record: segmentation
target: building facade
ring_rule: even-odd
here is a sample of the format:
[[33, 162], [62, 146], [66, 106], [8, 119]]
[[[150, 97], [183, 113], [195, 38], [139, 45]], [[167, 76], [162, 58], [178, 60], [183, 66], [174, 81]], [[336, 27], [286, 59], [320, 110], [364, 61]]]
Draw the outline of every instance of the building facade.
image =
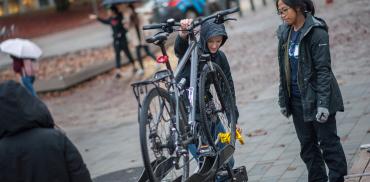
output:
[[[55, 0], [0, 0], [0, 17], [14, 14], [18, 14], [26, 12], [38, 10], [53, 7], [56, 5]], [[93, 3], [97, 4], [97, 2], [101, 2], [98, 0], [69, 0], [70, 3], [73, 4], [89, 3]]]
[[8, 15], [21, 13], [29, 11], [37, 10], [42, 8], [46, 8], [54, 6], [54, 0], [0, 0], [0, 16], [4, 16]]

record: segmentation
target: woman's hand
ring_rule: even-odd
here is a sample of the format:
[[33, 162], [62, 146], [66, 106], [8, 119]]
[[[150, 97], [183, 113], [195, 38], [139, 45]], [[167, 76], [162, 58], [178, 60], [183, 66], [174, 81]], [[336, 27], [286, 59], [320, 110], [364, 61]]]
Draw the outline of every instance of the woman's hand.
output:
[[179, 36], [184, 39], [187, 39], [188, 33], [187, 29], [188, 31], [188, 29], [191, 25], [193, 21], [193, 19], [182, 19], [180, 22], [180, 29]]

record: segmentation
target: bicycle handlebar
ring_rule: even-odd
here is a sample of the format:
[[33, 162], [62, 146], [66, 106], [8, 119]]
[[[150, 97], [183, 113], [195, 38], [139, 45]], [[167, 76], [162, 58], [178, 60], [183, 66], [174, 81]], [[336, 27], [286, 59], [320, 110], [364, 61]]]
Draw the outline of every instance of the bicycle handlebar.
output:
[[168, 19], [166, 23], [153, 24], [145, 25], [143, 26], [143, 30], [158, 29], [166, 29], [170, 27], [176, 26], [180, 26], [180, 23], [179, 22], [175, 22], [175, 20], [171, 18], [172, 19]]
[[[225, 16], [239, 11], [240, 10], [239, 7], [235, 7], [237, 8], [228, 9], [221, 11], [218, 12], [212, 15], [211, 15], [199, 20], [198, 22], [194, 23], [192, 27], [188, 29], [191, 29], [195, 27], [200, 25], [206, 21], [207, 21], [214, 18], [220, 18]], [[232, 19], [223, 19], [227, 21], [228, 20], [234, 20]], [[220, 22], [218, 23], [223, 23], [224, 22]], [[217, 23], [219, 22], [215, 22]]]
[[[232, 18], [225, 18], [224, 20], [224, 16], [234, 13], [239, 11], [239, 7], [235, 7], [237, 8], [228, 9], [220, 11], [214, 14], [201, 19], [193, 24], [188, 30], [191, 30], [200, 25], [206, 21], [217, 17], [216, 22], [217, 23], [219, 24], [229, 20], [236, 20]], [[176, 26], [180, 26], [180, 23], [178, 22], [174, 22], [174, 19], [170, 19], [165, 23], [164, 23], [144, 25], [142, 29], [144, 30], [157, 29], [161, 29], [167, 32], [171, 33], [173, 30], [172, 26], [173, 27]]]

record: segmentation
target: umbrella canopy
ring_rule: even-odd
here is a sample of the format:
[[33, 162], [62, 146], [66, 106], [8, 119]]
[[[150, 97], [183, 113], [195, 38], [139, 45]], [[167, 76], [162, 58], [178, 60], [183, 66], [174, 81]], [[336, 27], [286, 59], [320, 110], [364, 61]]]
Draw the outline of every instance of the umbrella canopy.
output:
[[19, 58], [28, 58], [37, 59], [41, 56], [42, 52], [42, 50], [34, 43], [28, 40], [24, 39], [14, 38], [16, 39], [9, 39], [1, 43], [0, 48], [1, 51], [8, 54], [12, 55]]
[[132, 3], [139, 2], [139, 0], [103, 0], [102, 5], [106, 6], [105, 5], [120, 4], [127, 4]]

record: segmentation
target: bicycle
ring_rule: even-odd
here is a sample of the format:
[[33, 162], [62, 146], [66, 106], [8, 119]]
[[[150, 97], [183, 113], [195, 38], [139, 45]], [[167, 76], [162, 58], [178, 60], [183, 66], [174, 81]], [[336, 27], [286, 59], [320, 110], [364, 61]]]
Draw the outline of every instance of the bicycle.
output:
[[[143, 26], [143, 30], [158, 29], [162, 31], [147, 39], [147, 43], [153, 43], [161, 48], [162, 54], [156, 61], [165, 64], [167, 69], [155, 73], [153, 79], [134, 83], [132, 84], [135, 96], [139, 104], [139, 114], [140, 140], [143, 160], [145, 169], [139, 181], [157, 181], [161, 180], [188, 181], [214, 180], [217, 173], [221, 167], [226, 169], [230, 177], [233, 181], [237, 180], [231, 167], [227, 164], [235, 150], [236, 130], [234, 102], [227, 79], [219, 66], [211, 62], [209, 54], [203, 54], [199, 48], [196, 28], [206, 21], [212, 19], [217, 23], [223, 23], [227, 20], [236, 20], [225, 16], [237, 12], [238, 8], [221, 11], [194, 22], [188, 30], [189, 34], [189, 46], [185, 54], [180, 61], [175, 71], [172, 70], [165, 47], [165, 43], [169, 35], [175, 31], [180, 24], [171, 19], [164, 23]], [[199, 170], [190, 176], [189, 172], [190, 166], [189, 145], [194, 144], [199, 146], [204, 142], [201, 138], [205, 139], [209, 147], [208, 150], [200, 151], [203, 161], [199, 163]], [[215, 120], [225, 126], [227, 138], [223, 142], [228, 143], [221, 149], [217, 144], [221, 142], [220, 135], [216, 137], [211, 134], [209, 123], [214, 124]], [[186, 81], [183, 77], [180, 81], [178, 76], [189, 58], [191, 62], [190, 87], [186, 90], [184, 86]], [[205, 63], [198, 81], [197, 70], [199, 62]], [[200, 113], [200, 121], [196, 121], [196, 110], [198, 106]], [[197, 106], [195, 97], [198, 89], [199, 84], [199, 105]], [[141, 100], [143, 93], [145, 97]], [[148, 90], [148, 86], [153, 87]]]

